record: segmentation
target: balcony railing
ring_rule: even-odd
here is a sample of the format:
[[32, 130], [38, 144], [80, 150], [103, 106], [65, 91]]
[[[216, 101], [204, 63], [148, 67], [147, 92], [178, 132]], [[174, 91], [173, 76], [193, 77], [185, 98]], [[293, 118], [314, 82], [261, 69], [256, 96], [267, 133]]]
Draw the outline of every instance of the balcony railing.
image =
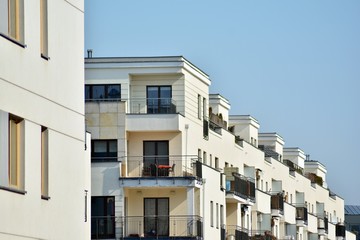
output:
[[238, 196], [245, 199], [249, 198], [250, 200], [255, 201], [255, 183], [254, 179], [246, 177], [240, 174], [236, 173], [232, 173], [234, 180], [230, 181], [231, 180], [227, 180], [226, 187], [226, 191], [229, 193], [233, 193]]
[[271, 209], [274, 210], [279, 210], [281, 215], [282, 213], [283, 215], [284, 207], [284, 197], [282, 192], [275, 192], [277, 193], [272, 193], [271, 198]]
[[201, 217], [194, 215], [158, 215], [154, 216], [139, 216], [117, 217], [112, 216], [100, 217], [92, 217], [91, 228], [91, 239], [115, 239], [115, 237], [119, 237], [122, 239], [145, 239], [149, 238], [170, 239], [176, 238], [187, 239], [202, 239], [203, 233], [203, 223]]
[[236, 225], [230, 225], [226, 227], [227, 235], [227, 239], [236, 240], [249, 240], [250, 238], [248, 229], [246, 229]]
[[305, 204], [295, 204], [296, 210], [296, 220], [300, 220], [304, 222], [306, 225], [308, 221], [308, 213], [307, 208]]
[[121, 177], [157, 177], [161, 178], [172, 177], [193, 177], [202, 178], [202, 164], [199, 160], [197, 156], [185, 156], [163, 155], [156, 155], [152, 156], [148, 155], [146, 156], [127, 156], [119, 159], [122, 161], [122, 167], [126, 169]]
[[134, 114], [172, 114], [177, 113], [177, 105], [175, 101], [173, 99], [169, 98], [133, 98], [128, 100], [129, 104], [129, 113]]
[[273, 235], [271, 231], [267, 230], [251, 230], [253, 231], [249, 231], [249, 239], [252, 240], [276, 240], [277, 238]]
[[289, 167], [289, 171], [292, 172], [296, 171], [297, 172], [300, 174], [303, 174], [303, 168], [302, 168], [296, 164], [291, 161], [287, 159], [285, 159], [284, 158], [283, 163]]
[[188, 215], [176, 216], [170, 215], [165, 216], [132, 216], [124, 217], [122, 221], [122, 228], [123, 226], [122, 236], [124, 239], [153, 237], [170, 237], [165, 239], [171, 239], [171, 237], [182, 237], [183, 240], [185, 236], [189, 239], [194, 239], [197, 237], [201, 238], [203, 235], [203, 227], [202, 218], [198, 216]]

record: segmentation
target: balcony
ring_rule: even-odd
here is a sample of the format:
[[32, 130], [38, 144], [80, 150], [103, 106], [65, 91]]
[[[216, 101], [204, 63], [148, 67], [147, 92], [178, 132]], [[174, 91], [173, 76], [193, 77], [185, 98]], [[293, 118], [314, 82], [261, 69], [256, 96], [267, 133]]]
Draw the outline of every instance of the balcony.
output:
[[340, 223], [339, 223], [337, 224], [336, 225], [336, 237], [345, 239], [346, 229], [345, 225]]
[[226, 196], [227, 202], [240, 202], [240, 203], [252, 205], [255, 201], [255, 184], [254, 179], [246, 177], [242, 175], [235, 172], [231, 172], [232, 176], [228, 176], [229, 173], [225, 173], [227, 174], [226, 189]]
[[151, 186], [151, 180], [158, 182], [160, 180], [165, 180], [163, 181], [171, 180], [174, 182], [176, 180], [192, 179], [196, 180], [201, 181], [202, 177], [202, 163], [198, 161], [198, 157], [193, 155], [189, 156], [159, 155], [152, 156], [146, 155], [148, 156], [127, 156], [119, 159], [122, 163], [121, 175], [120, 180], [123, 182], [129, 180], [146, 180]]
[[307, 208], [305, 204], [295, 204], [296, 210], [296, 222], [297, 226], [302, 227], [306, 226], [308, 223], [308, 213]]
[[251, 230], [253, 231], [249, 231], [249, 240], [277, 240], [277, 238], [273, 235], [271, 231], [265, 230]]
[[227, 234], [226, 235], [226, 239], [231, 240], [249, 240], [250, 238], [249, 234], [248, 229], [246, 229], [236, 225], [230, 225], [226, 227]]
[[271, 215], [274, 217], [279, 217], [283, 216], [284, 212], [284, 197], [281, 191], [276, 193], [272, 193], [271, 196]]
[[284, 159], [283, 162], [285, 165], [289, 167], [289, 173], [294, 176], [295, 175], [294, 172], [296, 172], [302, 175], [303, 175], [303, 168], [302, 168], [296, 164], [291, 161], [287, 159]]
[[166, 239], [189, 240], [202, 239], [203, 233], [203, 227], [202, 218], [198, 216], [188, 215], [182, 215], [178, 216], [170, 215], [164, 216], [139, 216], [117, 217], [92, 217], [91, 232], [92, 239], [118, 239]]
[[133, 114], [173, 114], [177, 113], [177, 107], [176, 103], [173, 99], [169, 98], [133, 98], [128, 100], [129, 105], [128, 113]]
[[318, 233], [319, 235], [323, 236], [327, 235], [328, 231], [328, 219], [324, 213], [321, 213], [317, 214], [317, 219], [318, 225], [317, 223]]

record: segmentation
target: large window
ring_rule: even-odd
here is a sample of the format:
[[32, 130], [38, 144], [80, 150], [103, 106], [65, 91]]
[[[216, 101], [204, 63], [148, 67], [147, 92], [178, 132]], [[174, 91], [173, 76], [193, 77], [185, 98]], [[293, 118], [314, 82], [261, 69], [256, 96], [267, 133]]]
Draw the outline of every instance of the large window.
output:
[[47, 0], [40, 0], [40, 42], [41, 52], [41, 56], [47, 59], [48, 57], [48, 15]]
[[144, 198], [144, 229], [145, 237], [164, 236], [169, 236], [169, 198]]
[[172, 91], [171, 86], [147, 86], [147, 113], [151, 114], [166, 113], [175, 113], [176, 111], [175, 106], [172, 102]]
[[143, 175], [158, 176], [168, 176], [168, 169], [158, 169], [159, 165], [163, 165], [168, 166], [169, 164], [169, 142], [167, 141], [144, 141], [143, 144], [143, 148], [144, 158], [143, 160], [144, 164], [143, 171]]
[[92, 239], [98, 239], [115, 238], [115, 197], [111, 196], [106, 196], [102, 197], [92, 197], [91, 204], [91, 212], [92, 216], [91, 225], [91, 231]]
[[0, 35], [4, 36], [21, 44], [24, 43], [24, 0], [0, 0]]
[[94, 85], [85, 85], [85, 99], [86, 101], [97, 100], [101, 100], [105, 99], [109, 100], [114, 99], [112, 100], [117, 100], [121, 98], [121, 85], [119, 84], [98, 84]]
[[117, 161], [117, 140], [92, 140], [92, 145], [91, 154], [92, 162], [100, 162]]

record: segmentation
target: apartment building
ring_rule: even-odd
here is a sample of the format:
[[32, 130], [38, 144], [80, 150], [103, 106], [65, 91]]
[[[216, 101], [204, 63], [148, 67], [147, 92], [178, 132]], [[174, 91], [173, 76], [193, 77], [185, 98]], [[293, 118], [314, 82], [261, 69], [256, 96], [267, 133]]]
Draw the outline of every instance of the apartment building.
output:
[[355, 239], [354, 235], [345, 231], [344, 222], [344, 200], [329, 190], [326, 183], [326, 167], [319, 162], [307, 159], [304, 151], [297, 147], [287, 147], [283, 138], [278, 133], [259, 133], [260, 124], [254, 117], [246, 115], [229, 115], [230, 103], [223, 95], [209, 93], [210, 80], [209, 76], [182, 56], [166, 57], [94, 58], [85, 58], [85, 107], [87, 131], [92, 133], [92, 222], [91, 227], [92, 239], [283, 239], [309, 240], [322, 239]]
[[[0, 239], [90, 239], [90, 151], [85, 150], [86, 143], [84, 118], [83, 83], [84, 76], [83, 47], [83, 1], [79, 0], [0, 0], [0, 203]], [[87, 140], [90, 146], [90, 135]]]

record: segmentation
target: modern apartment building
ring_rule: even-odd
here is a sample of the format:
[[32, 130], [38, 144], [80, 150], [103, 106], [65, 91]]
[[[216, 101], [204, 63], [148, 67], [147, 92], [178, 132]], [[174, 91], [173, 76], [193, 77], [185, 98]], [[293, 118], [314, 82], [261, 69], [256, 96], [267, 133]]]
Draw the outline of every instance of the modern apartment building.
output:
[[[0, 204], [0, 239], [60, 239], [90, 239], [90, 151], [85, 151], [86, 141], [84, 118], [83, 83], [84, 75], [83, 48], [84, 44], [83, 29], [83, 0], [0, 0]], [[90, 145], [90, 136], [86, 139]]]
[[169, 57], [97, 58], [85, 58], [85, 106], [87, 130], [92, 133], [92, 219], [91, 230], [93, 239], [287, 239], [305, 240], [326, 239], [355, 239], [354, 235], [345, 231], [344, 220], [344, 200], [329, 190], [326, 183], [326, 167], [319, 162], [307, 159], [304, 151], [296, 147], [286, 147], [284, 139], [278, 133], [259, 133], [260, 123], [250, 115], [229, 115], [230, 102], [220, 94], [209, 94], [210, 81], [209, 76], [182, 56]]

